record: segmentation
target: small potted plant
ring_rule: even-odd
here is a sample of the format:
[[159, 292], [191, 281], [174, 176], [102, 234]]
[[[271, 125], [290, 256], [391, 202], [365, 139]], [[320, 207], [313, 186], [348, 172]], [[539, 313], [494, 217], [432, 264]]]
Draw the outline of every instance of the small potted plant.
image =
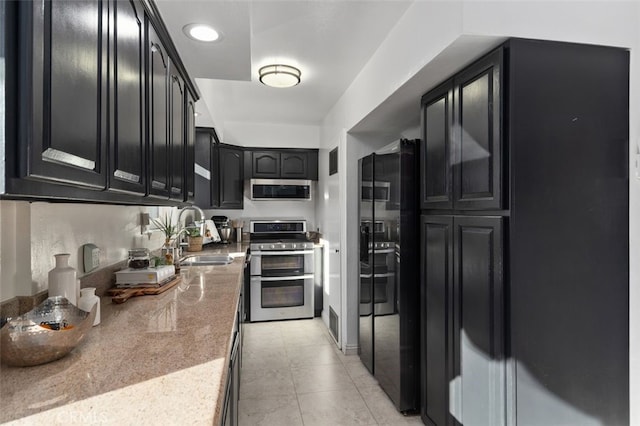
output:
[[171, 212], [162, 218], [152, 219], [153, 224], [164, 234], [165, 238], [165, 242], [162, 248], [162, 251], [165, 257], [165, 263], [169, 265], [173, 264], [173, 258], [174, 253], [172, 245], [172, 239], [178, 235], [179, 230], [177, 225], [173, 223], [172, 216]]
[[199, 228], [195, 227], [186, 228], [188, 240], [188, 244], [187, 251], [192, 252], [202, 251], [203, 239]]

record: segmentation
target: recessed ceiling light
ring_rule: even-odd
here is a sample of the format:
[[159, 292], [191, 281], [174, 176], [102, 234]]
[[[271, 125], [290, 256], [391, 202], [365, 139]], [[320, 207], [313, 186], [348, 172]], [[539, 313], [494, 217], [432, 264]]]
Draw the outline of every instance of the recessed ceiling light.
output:
[[187, 25], [183, 27], [183, 32], [190, 38], [199, 41], [208, 42], [212, 42], [220, 40], [220, 33], [210, 26], [205, 24], [192, 23]]
[[194, 111], [194, 116], [196, 117], [200, 116], [200, 113], [196, 111], [195, 113]]

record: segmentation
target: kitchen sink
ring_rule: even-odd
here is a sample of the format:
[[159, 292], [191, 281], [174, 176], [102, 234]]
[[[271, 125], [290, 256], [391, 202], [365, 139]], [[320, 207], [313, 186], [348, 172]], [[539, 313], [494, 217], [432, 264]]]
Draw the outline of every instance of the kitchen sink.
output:
[[190, 255], [186, 256], [180, 260], [180, 265], [192, 266], [215, 265], [226, 265], [232, 263], [234, 259], [230, 256], [225, 254], [226, 255]]

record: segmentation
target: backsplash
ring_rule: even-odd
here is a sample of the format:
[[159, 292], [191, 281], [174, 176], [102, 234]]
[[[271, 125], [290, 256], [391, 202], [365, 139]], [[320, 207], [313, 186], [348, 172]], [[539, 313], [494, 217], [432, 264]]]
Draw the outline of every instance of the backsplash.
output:
[[147, 212], [152, 217], [156, 217], [168, 208], [87, 204], [10, 201], [2, 200], [0, 204], [1, 235], [0, 262], [1, 275], [0, 286], [0, 301], [5, 301], [16, 296], [31, 296], [47, 289], [47, 280], [48, 272], [54, 265], [53, 255], [57, 253], [71, 253], [70, 265], [76, 269], [79, 279], [84, 275], [82, 261], [82, 245], [88, 243], [96, 244], [100, 250], [100, 268], [104, 268], [122, 261], [127, 258], [129, 248], [142, 247], [157, 249], [162, 245], [163, 239], [161, 233], [154, 233], [149, 237], [141, 234], [140, 213]]

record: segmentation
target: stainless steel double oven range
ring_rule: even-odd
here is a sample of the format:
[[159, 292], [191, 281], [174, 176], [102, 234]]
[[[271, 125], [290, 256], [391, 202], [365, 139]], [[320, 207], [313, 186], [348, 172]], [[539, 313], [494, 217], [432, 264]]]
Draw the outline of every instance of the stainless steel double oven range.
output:
[[251, 255], [249, 299], [249, 321], [261, 321], [304, 318], [312, 318], [314, 314], [314, 245], [306, 236], [306, 220], [257, 220], [250, 222], [251, 241], [250, 248]]

